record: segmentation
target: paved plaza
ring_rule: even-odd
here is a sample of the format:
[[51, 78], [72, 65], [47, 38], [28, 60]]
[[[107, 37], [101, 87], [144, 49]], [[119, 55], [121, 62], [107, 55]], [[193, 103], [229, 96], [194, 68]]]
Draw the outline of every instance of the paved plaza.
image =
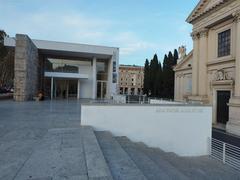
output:
[[[0, 101], [0, 180], [11, 180], [15, 178], [24, 164], [28, 159], [31, 155], [33, 151], [39, 144], [42, 139], [49, 129], [58, 128], [80, 128], [80, 101], [60, 101], [49, 101], [35, 102], [31, 101], [27, 102], [16, 102], [9, 100], [4, 101]], [[52, 156], [47, 153], [42, 155], [42, 157], [47, 156], [46, 158]], [[57, 141], [51, 142], [53, 143]]]
[[81, 103], [86, 101], [67, 100], [35, 102], [31, 101], [27, 102], [16, 102], [8, 100], [0, 101], [0, 180], [110, 180], [114, 179], [119, 180], [159, 180], [157, 179], [172, 180], [180, 179], [187, 180], [199, 180], [204, 179], [208, 180], [240, 179], [240, 173], [232, 168], [212, 159], [208, 156], [192, 158], [190, 157], [180, 157], [171, 152], [165, 152], [156, 148], [151, 148], [140, 142], [132, 142], [126, 137], [115, 137], [109, 132], [104, 131], [100, 132], [94, 132], [91, 126], [80, 126], [80, 117]]

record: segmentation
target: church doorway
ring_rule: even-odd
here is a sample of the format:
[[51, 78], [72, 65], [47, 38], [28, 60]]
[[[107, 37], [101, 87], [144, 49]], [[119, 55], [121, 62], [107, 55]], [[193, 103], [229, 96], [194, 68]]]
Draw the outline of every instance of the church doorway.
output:
[[226, 124], [228, 120], [229, 116], [229, 108], [227, 104], [229, 103], [230, 95], [231, 97], [231, 92], [229, 91], [217, 91], [217, 123]]

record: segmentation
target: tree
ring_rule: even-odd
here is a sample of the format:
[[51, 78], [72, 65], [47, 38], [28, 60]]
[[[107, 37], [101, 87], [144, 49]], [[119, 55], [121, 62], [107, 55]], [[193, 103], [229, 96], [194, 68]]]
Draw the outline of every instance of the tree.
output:
[[157, 86], [157, 97], [162, 97], [163, 85], [163, 80], [162, 67], [161, 62], [159, 62], [157, 76], [156, 84]]
[[8, 52], [6, 47], [4, 45], [4, 37], [6, 37], [7, 36], [5, 32], [2, 30], [0, 30], [0, 63], [2, 61], [5, 56], [6, 56]]
[[159, 85], [157, 84], [159, 84], [158, 80], [159, 64], [157, 54], [154, 54], [153, 60], [152, 61], [153, 65], [152, 68], [154, 69], [151, 69], [152, 75], [152, 80], [153, 86], [152, 93], [154, 96], [158, 96], [158, 89]]
[[169, 51], [168, 56], [166, 55], [164, 56], [163, 67], [163, 75], [164, 79], [163, 82], [164, 86], [163, 95], [166, 99], [167, 98], [173, 99], [174, 95], [174, 73], [173, 69], [174, 63], [174, 58], [171, 51], [170, 53]]
[[169, 82], [168, 83], [169, 76], [168, 78], [169, 74], [169, 64], [168, 57], [165, 53], [163, 63], [163, 73], [162, 71], [163, 79], [163, 88], [162, 97], [168, 98], [168, 88], [169, 84], [168, 86]]
[[0, 31], [0, 87], [3, 86], [13, 86], [14, 70], [14, 51], [13, 49], [9, 49], [4, 46], [4, 37], [8, 36], [7, 35], [4, 31]]
[[174, 56], [173, 54], [174, 61], [174, 65], [178, 64], [177, 63], [178, 57], [179, 59], [178, 52], [175, 48], [174, 50]]
[[144, 94], [147, 94], [148, 95], [150, 87], [150, 70], [149, 61], [150, 60], [146, 59], [144, 67], [144, 86], [143, 90]]
[[150, 64], [148, 60], [145, 61], [144, 73], [144, 93], [148, 95], [150, 91], [151, 92], [151, 96], [156, 97], [160, 97], [164, 98], [173, 99], [174, 97], [174, 73], [173, 69], [177, 62], [178, 57], [178, 53], [176, 49], [174, 51], [174, 56], [170, 50], [167, 56], [165, 53], [164, 59], [162, 64], [158, 61], [158, 57], [157, 54], [154, 54], [153, 58], [150, 62]]

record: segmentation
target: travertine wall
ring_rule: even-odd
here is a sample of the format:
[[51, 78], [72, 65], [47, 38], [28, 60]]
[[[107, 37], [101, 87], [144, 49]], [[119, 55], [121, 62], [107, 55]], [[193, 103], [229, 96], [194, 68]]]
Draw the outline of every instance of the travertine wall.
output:
[[19, 101], [23, 101], [30, 100], [35, 96], [36, 96], [38, 89], [38, 66], [39, 62], [38, 57], [38, 50], [31, 40], [27, 35], [17, 34], [16, 37], [15, 58], [15, 65], [14, 69], [15, 73], [14, 82], [14, 100]]

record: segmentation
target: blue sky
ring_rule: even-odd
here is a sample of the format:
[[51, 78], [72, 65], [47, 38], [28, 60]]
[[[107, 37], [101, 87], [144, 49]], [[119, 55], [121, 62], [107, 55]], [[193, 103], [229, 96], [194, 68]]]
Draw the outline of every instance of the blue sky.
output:
[[130, 64], [143, 65], [146, 58], [151, 59], [154, 53], [158, 54], [159, 60], [162, 60], [165, 53], [181, 45], [186, 45], [188, 53], [192, 47], [192, 41], [190, 35], [192, 26], [185, 22], [185, 20], [199, 0], [189, 0], [183, 3], [178, 0], [167, 0], [169, 1], [158, 0], [75, 0], [0, 0], [0, 29], [4, 30], [11, 36], [15, 36], [16, 33], [25, 33], [34, 39], [39, 39], [91, 44], [112, 46], [120, 48], [120, 64]]

